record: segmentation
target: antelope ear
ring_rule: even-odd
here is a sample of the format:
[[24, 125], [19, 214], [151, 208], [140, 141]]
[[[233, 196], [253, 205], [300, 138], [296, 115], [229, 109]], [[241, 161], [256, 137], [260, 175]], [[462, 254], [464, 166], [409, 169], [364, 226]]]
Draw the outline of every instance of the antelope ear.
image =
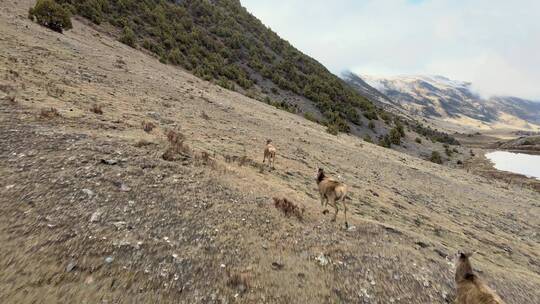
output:
[[464, 259], [469, 258], [473, 256], [474, 252], [459, 252], [459, 258], [460, 258]]

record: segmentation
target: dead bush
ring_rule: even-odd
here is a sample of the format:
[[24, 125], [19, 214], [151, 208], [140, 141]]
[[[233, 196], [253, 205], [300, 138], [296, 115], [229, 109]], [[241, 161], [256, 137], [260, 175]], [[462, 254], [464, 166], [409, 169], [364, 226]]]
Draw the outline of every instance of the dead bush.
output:
[[228, 270], [227, 275], [227, 285], [232, 288], [237, 290], [243, 293], [247, 291], [250, 287], [250, 276], [248, 273], [244, 272], [237, 273], [237, 272], [232, 273], [232, 275]]
[[302, 206], [300, 207], [296, 205], [291, 201], [286, 198], [279, 198], [273, 197], [275, 209], [276, 208], [282, 211], [286, 217], [291, 217], [289, 216], [294, 215], [298, 220], [302, 221], [303, 219], [303, 215], [306, 209]]
[[14, 105], [17, 104], [16, 97], [17, 96], [13, 95], [10, 94], [3, 98], [6, 101], [10, 104]]
[[15, 89], [13, 86], [6, 84], [0, 84], [0, 91], [4, 92], [4, 93], [8, 94], [16, 90]]
[[166, 133], [167, 139], [170, 144], [184, 143], [185, 137], [182, 133], [174, 131], [175, 130], [168, 130]]
[[100, 115], [104, 114], [103, 113], [102, 105], [98, 104], [93, 104], [90, 109], [90, 111], [96, 114]]
[[181, 133], [172, 130], [168, 130], [166, 134], [168, 142], [169, 142], [169, 146], [165, 152], [162, 156], [163, 160], [172, 161], [177, 160], [180, 155], [184, 158], [190, 158], [192, 155], [192, 151], [186, 143], [185, 145], [185, 136]]
[[50, 119], [54, 118], [61, 117], [61, 115], [56, 108], [50, 107], [52, 108], [45, 108], [41, 109], [39, 117], [45, 119]]
[[154, 143], [143, 139], [141, 140], [139, 140], [136, 144], [135, 142], [134, 146], [140, 148], [145, 147], [151, 145], [155, 144]]
[[149, 133], [157, 126], [154, 123], [146, 121], [145, 120], [142, 124], [142, 126], [143, 130], [147, 133]]
[[56, 86], [52, 81], [47, 84], [47, 88], [46, 88], [48, 96], [58, 98], [64, 95], [65, 91], [61, 88], [57, 86]]
[[224, 155], [224, 158], [227, 163], [235, 163], [239, 165], [240, 167], [248, 165], [258, 168], [259, 167], [257, 162], [245, 155], [241, 156], [231, 155]]

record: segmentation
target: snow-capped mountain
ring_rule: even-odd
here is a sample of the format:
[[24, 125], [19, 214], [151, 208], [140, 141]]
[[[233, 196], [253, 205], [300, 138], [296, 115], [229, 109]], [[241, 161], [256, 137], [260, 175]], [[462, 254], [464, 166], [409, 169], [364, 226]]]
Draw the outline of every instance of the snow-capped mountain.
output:
[[471, 83], [460, 81], [452, 80], [442, 76], [413, 76], [379, 77], [347, 73], [342, 76], [349, 84], [358, 89], [363, 88], [359, 84], [364, 83], [370, 88], [381, 93], [385, 98], [379, 97], [379, 100], [398, 107], [412, 115], [424, 117], [459, 125], [481, 128], [504, 128], [527, 129], [537, 129], [540, 124], [540, 103], [515, 97], [502, 97], [482, 98], [471, 89]]

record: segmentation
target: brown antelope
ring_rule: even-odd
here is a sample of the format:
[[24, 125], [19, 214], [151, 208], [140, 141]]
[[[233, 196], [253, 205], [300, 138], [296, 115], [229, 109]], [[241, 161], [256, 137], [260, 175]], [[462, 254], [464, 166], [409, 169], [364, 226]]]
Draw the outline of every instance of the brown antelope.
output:
[[263, 163], [263, 165], [268, 158], [268, 165], [272, 167], [273, 169], [277, 150], [276, 149], [274, 145], [272, 144], [272, 140], [268, 139], [267, 142], [266, 146], [264, 150], [264, 154]]
[[316, 179], [319, 190], [320, 197], [322, 206], [329, 204], [335, 208], [335, 212], [332, 221], [336, 221], [337, 215], [339, 210], [338, 207], [338, 203], [341, 203], [343, 206], [345, 218], [345, 224], [348, 229], [347, 214], [347, 208], [346, 204], [345, 199], [347, 195], [347, 186], [344, 184], [326, 176], [323, 169], [319, 168]]
[[472, 253], [458, 253], [456, 268], [455, 280], [457, 287], [457, 294], [455, 304], [504, 304], [501, 298], [492, 290], [474, 273], [469, 259], [472, 255]]

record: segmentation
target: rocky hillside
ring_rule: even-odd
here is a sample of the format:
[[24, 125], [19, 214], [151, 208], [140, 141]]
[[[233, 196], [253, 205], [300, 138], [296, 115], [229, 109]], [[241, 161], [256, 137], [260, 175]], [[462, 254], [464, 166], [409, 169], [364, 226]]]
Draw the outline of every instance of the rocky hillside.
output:
[[513, 97], [495, 97], [488, 99], [483, 99], [472, 91], [470, 83], [456, 81], [440, 76], [408, 76], [384, 78], [365, 75], [359, 76], [353, 74], [344, 78], [354, 86], [358, 86], [358, 79], [364, 81], [372, 87], [382, 92], [387, 98], [381, 99], [414, 116], [431, 118], [431, 119], [479, 129], [492, 128], [503, 128], [533, 130], [537, 130], [540, 123], [540, 102], [535, 102]]
[[493, 148], [509, 150], [516, 151], [520, 151], [532, 153], [540, 153], [540, 136], [523, 136], [516, 139], [505, 141], [500, 141], [494, 144]]
[[[29, 21], [26, 14], [33, 0], [0, 2], [0, 106], [0, 299], [0, 303], [446, 303], [454, 300], [454, 254], [459, 250], [477, 250], [473, 263], [476, 270], [510, 304], [540, 302], [540, 235], [540, 195], [523, 187], [477, 176], [461, 169], [442, 166], [369, 143], [349, 134], [329, 135], [323, 126], [204, 80], [176, 66], [161, 63], [153, 55], [131, 48], [81, 19], [73, 19], [73, 29], [62, 35]], [[336, 223], [320, 204], [314, 179], [317, 167], [324, 167], [328, 174], [350, 185], [347, 217], [351, 228], [345, 229], [342, 210]], [[272, 138], [278, 150], [275, 171], [261, 165], [265, 139]], [[275, 206], [272, 197], [286, 197], [302, 210], [298, 216], [284, 214], [290, 209]]]

